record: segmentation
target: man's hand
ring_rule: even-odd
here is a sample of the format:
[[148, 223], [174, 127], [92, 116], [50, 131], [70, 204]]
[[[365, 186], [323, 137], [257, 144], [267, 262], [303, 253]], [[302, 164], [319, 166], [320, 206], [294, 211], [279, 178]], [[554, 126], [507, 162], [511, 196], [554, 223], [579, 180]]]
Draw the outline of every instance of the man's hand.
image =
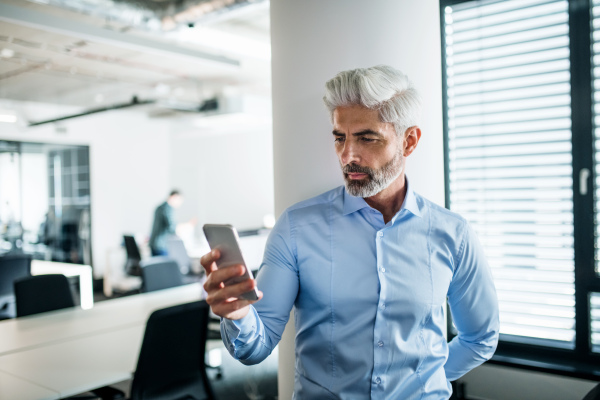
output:
[[[226, 286], [224, 282], [235, 277], [244, 275], [245, 269], [244, 265], [234, 265], [218, 269], [215, 261], [219, 259], [220, 255], [219, 250], [214, 250], [201, 257], [201, 263], [207, 273], [207, 278], [204, 287], [208, 295], [206, 299], [214, 314], [228, 319], [235, 320], [240, 319], [247, 315], [249, 311], [249, 305], [255, 303], [257, 300], [252, 301], [239, 298], [240, 295], [252, 290], [256, 287], [256, 281], [252, 279], [248, 279], [238, 283]], [[259, 296], [259, 301], [262, 297], [262, 292], [258, 291]]]

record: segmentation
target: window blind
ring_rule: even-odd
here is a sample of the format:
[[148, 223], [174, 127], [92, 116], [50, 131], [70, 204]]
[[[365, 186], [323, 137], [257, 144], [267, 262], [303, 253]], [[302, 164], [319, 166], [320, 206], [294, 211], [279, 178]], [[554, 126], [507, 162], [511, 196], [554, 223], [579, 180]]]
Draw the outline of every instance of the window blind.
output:
[[592, 351], [600, 354], [600, 293], [592, 293], [590, 297], [591, 323], [591, 333]]
[[494, 277], [500, 303], [501, 335], [503, 340], [531, 342], [541, 340], [557, 347], [574, 347], [575, 331], [572, 158], [568, 6], [567, 1], [532, 0], [466, 2], [445, 8], [445, 34], [450, 208], [464, 216], [475, 229], [484, 248]]
[[595, 164], [594, 168], [595, 176], [595, 189], [594, 193], [595, 201], [594, 219], [595, 231], [595, 269], [597, 274], [600, 275], [600, 225], [598, 215], [598, 210], [600, 210], [600, 0], [593, 0], [592, 5], [592, 51], [593, 59], [592, 63], [593, 71], [592, 77], [593, 81], [594, 125], [594, 158]]

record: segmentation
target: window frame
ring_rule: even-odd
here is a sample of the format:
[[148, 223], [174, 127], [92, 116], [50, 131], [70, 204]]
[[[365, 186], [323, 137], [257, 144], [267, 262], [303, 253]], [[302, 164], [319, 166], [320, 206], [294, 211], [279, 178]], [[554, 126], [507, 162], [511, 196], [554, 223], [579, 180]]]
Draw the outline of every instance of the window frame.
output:
[[[592, 351], [591, 334], [590, 293], [600, 293], [600, 278], [595, 271], [595, 249], [594, 198], [595, 189], [594, 146], [593, 80], [591, 0], [565, 0], [568, 2], [571, 99], [571, 113], [573, 185], [573, 199], [575, 275], [575, 348], [570, 350], [530, 343], [519, 343], [500, 340], [497, 351], [489, 363], [586, 379], [600, 380], [600, 354]], [[441, 40], [443, 136], [445, 196], [445, 207], [450, 209], [449, 124], [447, 98], [447, 82], [445, 50], [445, 7], [478, 0], [440, 0], [440, 32]], [[587, 195], [581, 195], [579, 191], [579, 173], [582, 168], [587, 168], [590, 172]], [[448, 339], [452, 338], [452, 321], [448, 311]]]

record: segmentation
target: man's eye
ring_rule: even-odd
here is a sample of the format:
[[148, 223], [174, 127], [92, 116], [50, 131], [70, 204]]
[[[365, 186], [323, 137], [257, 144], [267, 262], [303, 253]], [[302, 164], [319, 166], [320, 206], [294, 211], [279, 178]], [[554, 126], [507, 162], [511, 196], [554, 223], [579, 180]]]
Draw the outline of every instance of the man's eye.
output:
[[360, 139], [364, 142], [371, 143], [369, 142], [374, 142], [375, 140], [375, 139], [364, 137], [363, 137]]
[[334, 140], [334, 142], [338, 143], [343, 142], [345, 138], [343, 137], [335, 137]]

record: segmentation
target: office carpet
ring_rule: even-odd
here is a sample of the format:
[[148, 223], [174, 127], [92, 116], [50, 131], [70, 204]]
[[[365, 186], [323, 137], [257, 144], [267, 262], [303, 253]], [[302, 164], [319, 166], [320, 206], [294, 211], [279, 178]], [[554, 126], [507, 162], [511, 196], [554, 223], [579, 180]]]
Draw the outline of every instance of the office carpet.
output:
[[208, 373], [217, 399], [222, 400], [273, 400], [277, 399], [277, 370], [278, 360], [277, 347], [268, 358], [258, 365], [246, 366], [233, 359], [226, 350], [221, 341], [216, 341], [210, 340], [208, 346], [208, 360], [214, 352], [220, 352], [221, 356], [221, 379], [216, 379], [216, 371], [209, 369]]

